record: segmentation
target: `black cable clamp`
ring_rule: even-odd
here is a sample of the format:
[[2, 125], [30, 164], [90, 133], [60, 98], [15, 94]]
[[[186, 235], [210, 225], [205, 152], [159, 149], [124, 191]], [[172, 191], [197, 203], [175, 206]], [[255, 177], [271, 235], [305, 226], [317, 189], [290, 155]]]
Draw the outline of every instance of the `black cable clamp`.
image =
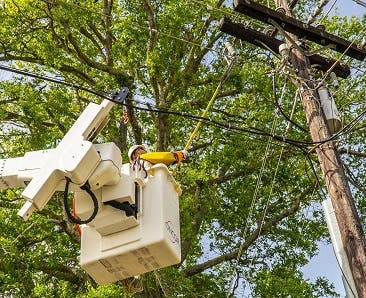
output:
[[130, 204], [130, 203], [126, 201], [122, 202], [119, 202], [115, 200], [111, 200], [111, 201], [104, 202], [104, 204], [109, 205], [117, 209], [121, 210], [125, 212], [127, 217], [133, 216], [136, 217], [137, 215], [137, 208], [135, 204]]
[[108, 99], [111, 101], [120, 104], [124, 104], [124, 103], [130, 94], [130, 92], [128, 88], [126, 87], [122, 87], [120, 91], [117, 91], [113, 93], [111, 98]]

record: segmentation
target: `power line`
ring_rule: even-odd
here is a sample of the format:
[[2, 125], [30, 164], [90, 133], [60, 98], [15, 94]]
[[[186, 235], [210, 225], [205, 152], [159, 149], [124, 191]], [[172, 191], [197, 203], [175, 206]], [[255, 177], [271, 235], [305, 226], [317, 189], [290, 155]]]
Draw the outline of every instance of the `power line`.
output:
[[366, 8], [366, 3], [360, 0], [353, 0], [354, 2]]
[[[124, 105], [138, 110], [172, 115], [179, 116], [190, 119], [198, 121], [202, 121], [207, 124], [211, 124], [212, 125], [230, 130], [250, 133], [255, 135], [270, 136], [279, 141], [286, 141], [291, 144], [295, 144], [298, 142], [294, 140], [284, 140], [283, 137], [274, 135], [264, 131], [257, 128], [252, 127], [244, 128], [238, 127], [229, 123], [222, 123], [218, 121], [213, 120], [210, 118], [193, 115], [185, 112], [162, 109], [153, 108], [129, 105], [130, 104], [124, 104]], [[0, 65], [0, 69], [7, 71], [38, 79], [43, 80], [73, 88], [81, 90], [95, 95], [104, 99], [110, 100], [111, 96], [103, 92], [95, 91], [91, 89], [74, 83], [70, 83], [43, 75], [40, 75], [21, 70], [6, 66]]]
[[[301, 148], [304, 146], [319, 145], [336, 139], [340, 136], [345, 134], [357, 124], [366, 114], [366, 109], [362, 112], [341, 129], [339, 132], [328, 139], [316, 142], [296, 140], [284, 137], [284, 136], [272, 134], [262, 129], [250, 126], [242, 127], [236, 126], [229, 122], [227, 123], [217, 121], [210, 118], [193, 115], [185, 112], [163, 109], [136, 106], [125, 104], [125, 105], [138, 110], [146, 111], [156, 113], [160, 113], [178, 116], [198, 121], [202, 120], [204, 123], [212, 125], [232, 131], [238, 132], [242, 132], [260, 136], [269, 136], [277, 141], [289, 144]], [[29, 72], [2, 65], [0, 65], [0, 69], [27, 76], [43, 80], [81, 90], [105, 99], [111, 99], [111, 96], [103, 92], [96, 91], [78, 84], [70, 83], [50, 77]]]
[[74, 88], [85, 91], [92, 94], [102, 97], [106, 96], [106, 93], [99, 92], [83, 86], [78, 84], [68, 82], [43, 75], [39, 75], [28, 71], [17, 69], [12, 67], [6, 66], [0, 64], [0, 69], [3, 70], [21, 75], [38, 79], [51, 82], [54, 83], [59, 84], [73, 88]]
[[[270, 143], [271, 139], [269, 139], [265, 153], [265, 159], [262, 164], [260, 175], [258, 178], [256, 188], [253, 197], [252, 202], [242, 237], [240, 248], [236, 260], [237, 262], [236, 271], [239, 264], [239, 260], [245, 243], [246, 234], [248, 223], [252, 215], [254, 198], [256, 198], [260, 183], [261, 183], [262, 177], [264, 171], [264, 167], [266, 159], [268, 146]], [[273, 177], [270, 186], [270, 190], [265, 206], [264, 211], [259, 224], [258, 234], [258, 238], [260, 237], [264, 222], [268, 209], [270, 200], [272, 196], [273, 191], [275, 182], [282, 157], [283, 156], [284, 148], [282, 147], [280, 152]], [[287, 126], [285, 132], [285, 136], [290, 129], [292, 124], [292, 120], [297, 102], [297, 94], [296, 94], [293, 101], [292, 109], [290, 117], [289, 116], [290, 121]], [[286, 81], [283, 86], [282, 91], [280, 98], [278, 102], [282, 102], [286, 89]], [[274, 133], [275, 128], [278, 118], [278, 114], [279, 110], [277, 110], [273, 124], [273, 128], [272, 133]], [[276, 103], [277, 101], [276, 96], [276, 91], [274, 87], [273, 92]], [[230, 292], [234, 291], [233, 286], [233, 280], [232, 285], [230, 289], [231, 290], [227, 292], [229, 296]], [[244, 283], [244, 288], [243, 292], [245, 293], [245, 289], [246, 283]], [[253, 263], [253, 258], [250, 263], [251, 267]]]
[[[247, 235], [247, 232], [249, 228], [249, 222], [253, 214], [254, 208], [258, 201], [258, 195], [260, 187], [261, 187], [262, 179], [265, 168], [269, 155], [269, 151], [271, 148], [272, 143], [272, 139], [269, 137], [267, 144], [259, 175], [257, 179], [256, 187], [251, 201], [251, 205], [249, 211], [245, 225], [241, 238], [240, 244], [238, 252], [236, 259], [236, 266], [234, 269], [236, 270], [239, 265], [239, 261], [241, 257], [246, 239]], [[272, 126], [271, 132], [274, 133], [276, 129], [278, 117], [278, 113], [275, 113], [275, 117]], [[232, 279], [231, 285], [227, 292], [227, 297], [233, 294], [234, 288], [234, 279]], [[284, 94], [284, 88], [281, 97], [281, 99]], [[261, 235], [259, 230], [258, 237]], [[245, 283], [243, 292], [245, 292]], [[249, 264], [252, 265], [252, 262]]]

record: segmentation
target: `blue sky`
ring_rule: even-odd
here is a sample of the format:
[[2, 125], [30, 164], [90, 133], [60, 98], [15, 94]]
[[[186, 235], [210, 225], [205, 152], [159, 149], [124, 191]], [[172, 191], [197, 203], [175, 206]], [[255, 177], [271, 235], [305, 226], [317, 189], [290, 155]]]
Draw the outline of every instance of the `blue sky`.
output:
[[[338, 0], [335, 6], [336, 8], [337, 6], [337, 13], [342, 16], [353, 16], [351, 15], [361, 16], [366, 13], [366, 8], [362, 6], [351, 0]], [[330, 3], [326, 7], [330, 7], [334, 2], [335, 1], [330, 1]], [[366, 1], [364, 0], [362, 1], [366, 4]]]

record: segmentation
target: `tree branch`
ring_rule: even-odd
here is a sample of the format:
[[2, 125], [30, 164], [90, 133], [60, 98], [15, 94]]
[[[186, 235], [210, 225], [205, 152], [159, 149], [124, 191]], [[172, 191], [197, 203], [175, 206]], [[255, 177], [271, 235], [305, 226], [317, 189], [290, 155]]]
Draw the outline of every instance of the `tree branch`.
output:
[[[205, 270], [210, 268], [223, 262], [229, 261], [237, 258], [238, 254], [238, 250], [234, 252], [228, 253], [212, 259], [203, 263], [193, 266], [189, 268], [184, 271], [184, 276], [189, 277], [202, 272]], [[245, 263], [249, 263], [249, 261], [248, 260], [244, 260], [241, 262]]]
[[105, 36], [105, 40], [104, 47], [106, 54], [106, 62], [109, 67], [113, 66], [113, 62], [111, 53], [113, 36], [110, 29], [111, 29], [112, 12], [113, 4], [113, 0], [107, 1], [109, 0], [104, 0], [103, 16], [104, 16]]
[[[242, 244], [240, 250], [242, 256], [242, 252], [247, 250], [259, 237], [269, 232], [271, 228], [285, 218], [295, 213], [299, 208], [301, 200], [303, 200], [313, 187], [311, 186], [298, 196], [298, 198], [293, 202], [292, 206], [276, 216], [262, 225], [256, 228], [246, 239]], [[229, 261], [237, 258], [238, 256], [239, 250], [225, 254], [202, 263], [198, 264], [186, 269], [184, 272], [185, 276], [188, 277], [202, 272], [207, 269], [226, 261]]]
[[208, 186], [209, 185], [218, 184], [226, 182], [232, 179], [238, 178], [244, 175], [248, 174], [248, 170], [244, 170], [242, 171], [238, 171], [223, 175], [224, 176], [220, 176], [213, 179], [210, 179], [206, 182]]
[[101, 47], [97, 41], [94, 37], [85, 27], [81, 27], [79, 30], [79, 32], [89, 39], [92, 43], [98, 50], [98, 51], [103, 58], [105, 62], [106, 61], [106, 57]]
[[345, 154], [352, 155], [364, 158], [366, 158], [366, 153], [361, 152], [353, 150], [352, 150], [345, 148], [339, 148], [338, 151], [341, 154]]
[[70, 31], [67, 35], [68, 40], [72, 45], [78, 58], [89, 66], [91, 67], [113, 75], [122, 75], [125, 73], [122, 71], [114, 68], [104, 64], [91, 60], [88, 56], [84, 54], [71, 32]]
[[148, 52], [151, 52], [155, 46], [157, 39], [157, 27], [156, 18], [153, 10], [151, 4], [150, 0], [144, 0], [144, 6], [146, 11], [150, 29], [150, 38], [148, 44]]

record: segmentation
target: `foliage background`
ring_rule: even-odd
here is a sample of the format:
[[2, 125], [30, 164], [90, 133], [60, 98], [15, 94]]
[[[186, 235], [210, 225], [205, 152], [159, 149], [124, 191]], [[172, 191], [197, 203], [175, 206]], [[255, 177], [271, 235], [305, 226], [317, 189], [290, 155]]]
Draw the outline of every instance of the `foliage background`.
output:
[[[271, 53], [231, 38], [218, 30], [217, 25], [222, 16], [227, 16], [262, 31], [268, 29], [263, 24], [232, 12], [231, 4], [224, 1], [172, 0], [156, 1], [150, 0], [139, 1], [3, 0], [0, 11], [0, 60], [7, 65], [107, 93], [126, 85], [134, 93], [127, 111], [131, 122], [125, 125], [122, 119], [122, 108], [115, 106], [108, 125], [99, 138], [99, 142], [114, 142], [122, 149], [124, 161], [129, 146], [143, 142], [152, 150], [182, 149], [197, 121], [192, 118], [135, 109], [153, 107], [161, 111], [176, 111], [197, 116], [201, 114], [214, 91], [227, 65], [223, 51], [225, 42], [230, 40], [238, 53], [238, 59], [230, 76], [225, 83], [209, 115], [210, 119], [241, 130], [234, 130], [206, 121], [190, 149], [190, 157], [175, 176], [184, 190], [180, 201], [182, 248], [182, 264], [141, 276], [139, 280], [129, 280], [102, 287], [95, 284], [78, 265], [79, 237], [63, 212], [59, 193], [54, 197], [43, 211], [34, 214], [29, 221], [23, 222], [15, 215], [23, 202], [20, 189], [2, 190], [0, 201], [0, 294], [5, 297], [131, 297], [226, 297], [229, 293], [240, 297], [245, 292], [255, 297], [309, 297], [336, 296], [332, 285], [320, 276], [314, 283], [305, 279], [300, 270], [317, 251], [317, 241], [330, 241], [320, 205], [325, 195], [315, 155], [306, 153], [312, 146], [279, 142], [254, 132], [284, 135], [297, 141], [309, 141], [301, 105], [298, 100], [294, 112], [294, 125], [286, 132], [289, 123], [279, 109], [286, 115], [290, 115], [296, 92], [281, 61]], [[54, 147], [89, 102], [100, 102], [100, 98], [84, 91], [39, 79], [16, 75], [10, 80], [0, 81], [0, 115], [1, 127], [0, 146], [2, 158], [20, 156], [28, 151]], [[366, 213], [364, 151], [364, 121], [362, 120], [339, 137], [339, 147], [364, 227]], [[353, 69], [351, 77], [330, 88], [334, 92], [343, 123], [348, 123], [365, 110], [365, 63], [352, 60], [345, 60]], [[365, 19], [329, 17], [323, 20], [328, 31], [359, 42], [364, 33]], [[296, 16], [305, 21], [315, 5], [315, 0], [296, 5]], [[325, 51], [330, 57], [340, 57], [335, 52]], [[323, 73], [315, 72], [314, 79], [322, 79]], [[135, 100], [146, 101], [145, 105], [137, 104]]]

